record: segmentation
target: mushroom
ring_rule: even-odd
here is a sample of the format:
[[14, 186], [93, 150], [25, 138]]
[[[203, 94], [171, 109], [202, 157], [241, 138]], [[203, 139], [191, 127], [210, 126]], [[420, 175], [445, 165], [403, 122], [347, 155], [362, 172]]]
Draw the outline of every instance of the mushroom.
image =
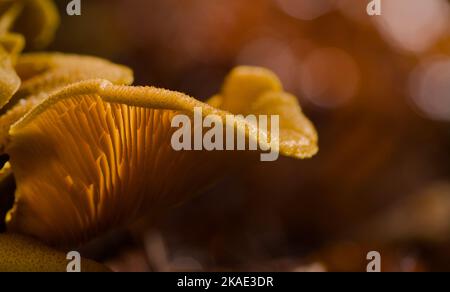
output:
[[21, 98], [38, 93], [51, 91], [79, 81], [99, 78], [108, 80], [117, 85], [129, 85], [133, 83], [133, 74], [132, 70], [125, 66], [114, 64], [109, 61], [95, 57], [70, 54], [54, 53], [32, 53], [20, 55], [14, 68], [22, 81], [22, 84], [15, 98]]
[[[189, 198], [233, 166], [241, 165], [255, 158], [250, 153], [209, 151], [175, 151], [170, 143], [173, 132], [171, 122], [176, 115], [183, 114], [192, 119], [196, 108], [202, 109], [202, 115], [215, 115], [215, 122], [244, 132], [248, 139], [262, 141], [266, 149], [272, 148], [284, 155], [299, 158], [309, 158], [317, 152], [317, 135], [313, 126], [303, 114], [296, 98], [283, 91], [280, 81], [272, 72], [260, 68], [239, 67], [230, 74], [220, 94], [203, 103], [181, 93], [150, 87], [132, 87], [133, 75], [129, 69], [97, 58], [49, 53], [20, 55], [26, 41], [32, 47], [43, 47], [52, 39], [59, 20], [56, 8], [51, 0], [19, 0], [0, 3], [0, 110], [0, 154], [7, 153], [10, 159], [0, 172], [0, 183], [6, 185], [13, 175], [17, 185], [14, 206], [7, 216], [8, 234], [0, 234], [0, 270], [64, 270], [66, 262], [64, 255], [28, 238], [11, 234], [18, 232], [57, 246], [76, 246], [114, 228], [128, 226], [139, 219], [155, 216]], [[280, 115], [280, 127], [279, 146], [272, 143], [277, 138], [269, 131], [240, 117], [240, 115], [255, 114]], [[101, 266], [91, 263], [94, 270], [105, 270]], [[231, 120], [225, 119], [232, 113], [237, 115]], [[271, 141], [262, 139], [269, 136]]]
[[[4, 1], [0, 3], [0, 108], [7, 104], [12, 96], [16, 93], [20, 86], [21, 80], [14, 70], [14, 64], [17, 57], [25, 45], [25, 37], [31, 46], [40, 47], [47, 45], [52, 38], [59, 22], [59, 16], [56, 8], [54, 4], [51, 0], [18, 0], [16, 1]], [[20, 33], [21, 34], [11, 33], [11, 29]]]
[[245, 161], [241, 156], [253, 157], [247, 153], [224, 151], [175, 151], [171, 145], [171, 138], [174, 131], [170, 123], [175, 116], [182, 114], [192, 118], [195, 108], [201, 108], [203, 115], [215, 115], [224, 126], [233, 127], [239, 131], [244, 129], [249, 140], [272, 135], [236, 115], [231, 122], [224, 118], [232, 114], [267, 114], [280, 116], [280, 145], [277, 151], [284, 155], [299, 158], [312, 157], [317, 151], [317, 135], [313, 126], [301, 111], [296, 98], [284, 92], [277, 77], [265, 69], [249, 67], [238, 67], [228, 77], [221, 94], [209, 100], [209, 105], [181, 93], [150, 87], [138, 87], [115, 85], [106, 80], [91, 80], [79, 82], [52, 93], [10, 128], [10, 140], [6, 149], [17, 184], [16, 201], [6, 220], [9, 231], [29, 235], [56, 246], [72, 246], [80, 244], [114, 228], [127, 226], [146, 216], [155, 216], [181, 203], [222, 175], [228, 166], [236, 166]]
[[13, 1], [3, 1], [0, 5], [0, 35], [3, 35], [13, 30], [25, 36], [29, 45], [34, 48], [42, 48], [48, 45], [53, 38], [60, 21], [58, 11], [53, 1], [51, 0], [17, 0]]
[[[79, 81], [98, 78], [106, 79], [115, 84], [120, 85], [130, 85], [133, 81], [133, 74], [132, 70], [124, 66], [115, 64], [100, 58], [67, 54], [55, 53], [32, 53], [20, 55], [17, 59], [15, 69], [22, 82], [21, 86], [13, 97], [9, 102], [0, 112], [4, 113], [0, 118], [0, 154], [4, 154], [4, 149], [8, 143], [10, 126], [16, 122], [41, 101], [47, 97], [50, 92]], [[6, 92], [1, 89], [0, 92]]]
[[235, 114], [241, 114], [246, 115], [251, 113], [255, 114], [276, 115], [280, 115], [280, 146], [282, 154], [299, 158], [309, 158], [318, 152], [318, 137], [313, 125], [303, 114], [296, 97], [284, 92], [281, 82], [275, 74], [269, 70], [258, 67], [241, 66], [233, 70], [226, 79], [224, 86], [220, 95], [213, 96], [207, 103]]

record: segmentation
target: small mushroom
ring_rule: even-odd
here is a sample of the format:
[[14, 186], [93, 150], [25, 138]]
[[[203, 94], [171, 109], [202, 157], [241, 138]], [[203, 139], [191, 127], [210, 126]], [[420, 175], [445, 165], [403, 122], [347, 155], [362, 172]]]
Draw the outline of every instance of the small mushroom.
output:
[[[8, 231], [30, 235], [53, 245], [70, 246], [85, 242], [111, 229], [126, 226], [145, 216], [156, 215], [184, 201], [222, 175], [228, 164], [238, 165], [237, 152], [223, 151], [175, 151], [170, 144], [175, 129], [171, 127], [171, 120], [180, 113], [192, 118], [195, 108], [201, 108], [204, 116], [215, 114], [224, 126], [245, 129], [248, 140], [271, 134], [236, 116], [231, 123], [225, 117], [231, 113], [201, 102], [184, 94], [152, 87], [117, 86], [106, 80], [90, 80], [77, 83], [51, 94], [11, 127], [9, 144], [6, 149], [17, 184], [15, 205], [7, 217]], [[312, 157], [317, 151], [317, 135], [312, 125], [303, 114], [295, 98], [282, 91], [281, 85], [273, 87], [279, 81], [271, 72], [258, 68], [243, 67], [235, 70], [227, 80], [223, 94], [209, 102], [227, 108], [237, 113], [260, 113], [280, 115], [281, 135], [279, 153], [298, 158]]]

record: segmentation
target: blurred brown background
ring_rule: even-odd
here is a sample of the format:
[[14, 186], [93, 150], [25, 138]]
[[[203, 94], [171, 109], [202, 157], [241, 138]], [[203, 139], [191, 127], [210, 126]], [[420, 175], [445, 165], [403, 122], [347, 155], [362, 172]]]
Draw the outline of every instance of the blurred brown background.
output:
[[298, 270], [365, 271], [367, 252], [377, 249], [382, 255], [383, 270], [404, 271], [450, 270], [450, 0], [382, 0], [382, 16], [369, 17], [366, 13], [367, 0], [82, 0], [82, 16], [65, 16], [65, 6], [70, 1], [58, 0], [63, 17], [61, 27], [51, 50], [96, 55], [130, 66], [135, 70], [136, 84], [157, 86], [185, 92], [202, 100], [219, 91], [224, 75], [234, 66], [243, 64], [269, 67], [279, 75], [288, 91], [297, 95], [306, 113], [316, 125], [320, 136], [320, 154], [313, 159], [302, 161], [282, 159], [275, 163], [257, 165], [252, 169], [230, 175], [207, 193], [173, 211], [144, 236], [144, 245], [130, 240], [121, 241], [118, 252], [102, 256], [117, 270], [245, 270], [294, 271]]

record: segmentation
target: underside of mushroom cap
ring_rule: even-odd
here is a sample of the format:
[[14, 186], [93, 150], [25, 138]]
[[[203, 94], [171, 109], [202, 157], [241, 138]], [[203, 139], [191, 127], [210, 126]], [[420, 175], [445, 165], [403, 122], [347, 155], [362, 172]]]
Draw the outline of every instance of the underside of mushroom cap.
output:
[[159, 212], [180, 203], [220, 175], [224, 167], [223, 152], [189, 152], [172, 150], [171, 140], [174, 130], [171, 126], [171, 120], [175, 115], [184, 114], [191, 116], [195, 106], [203, 107], [205, 114], [221, 112], [182, 94], [154, 88], [140, 88], [115, 86], [106, 81], [88, 81], [69, 87], [45, 100], [10, 129], [11, 141], [7, 150], [17, 183], [16, 202], [7, 219], [9, 230], [29, 234], [55, 245], [71, 245], [86, 241], [111, 228], [128, 224], [146, 213]]
[[[91, 80], [72, 85], [52, 94], [10, 128], [11, 141], [6, 150], [17, 182], [15, 206], [7, 217], [8, 230], [30, 235], [55, 245], [71, 245], [84, 242], [112, 228], [126, 225], [145, 215], [162, 212], [184, 201], [197, 191], [223, 174], [229, 164], [239, 163], [242, 152], [232, 151], [175, 151], [170, 143], [175, 130], [171, 125], [173, 118], [181, 114], [193, 119], [195, 108], [201, 108], [203, 117], [213, 115], [224, 127], [233, 127], [238, 134], [242, 130], [248, 139], [258, 140], [271, 134], [239, 116], [232, 115], [227, 111], [213, 107], [181, 93], [150, 87], [115, 86], [106, 80]], [[289, 108], [299, 104], [290, 96], [270, 95], [266, 96], [250, 103], [259, 112], [272, 114], [267, 107], [274, 108], [273, 114], [281, 115], [281, 132], [290, 135], [289, 139], [294, 139], [293, 130], [299, 139], [310, 139], [303, 135], [303, 125], [311, 126], [298, 108], [293, 111]], [[281, 151], [294, 157], [308, 157], [314, 154], [315, 148], [311, 147], [309, 154], [302, 143], [290, 145], [301, 150], [289, 152], [288, 147]], [[273, 144], [263, 145], [270, 148]], [[293, 119], [292, 124], [286, 120]]]

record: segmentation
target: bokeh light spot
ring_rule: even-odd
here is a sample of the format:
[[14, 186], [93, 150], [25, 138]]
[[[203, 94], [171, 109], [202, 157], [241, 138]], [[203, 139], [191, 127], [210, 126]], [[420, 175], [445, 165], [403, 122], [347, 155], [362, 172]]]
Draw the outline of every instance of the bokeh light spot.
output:
[[321, 48], [313, 51], [303, 62], [300, 77], [300, 84], [303, 95], [315, 104], [322, 107], [336, 107], [345, 103], [355, 96], [359, 88], [360, 72], [358, 67], [352, 56], [340, 49], [336, 48]]
[[426, 50], [448, 31], [450, 26], [450, 4], [445, 0], [390, 0], [383, 2], [382, 11], [382, 15], [373, 18], [381, 34], [395, 47], [416, 53], [420, 53]]
[[429, 118], [435, 120], [439, 120], [450, 121], [450, 57], [438, 57], [421, 64], [412, 74], [410, 80], [410, 88], [412, 100], [421, 112]]

